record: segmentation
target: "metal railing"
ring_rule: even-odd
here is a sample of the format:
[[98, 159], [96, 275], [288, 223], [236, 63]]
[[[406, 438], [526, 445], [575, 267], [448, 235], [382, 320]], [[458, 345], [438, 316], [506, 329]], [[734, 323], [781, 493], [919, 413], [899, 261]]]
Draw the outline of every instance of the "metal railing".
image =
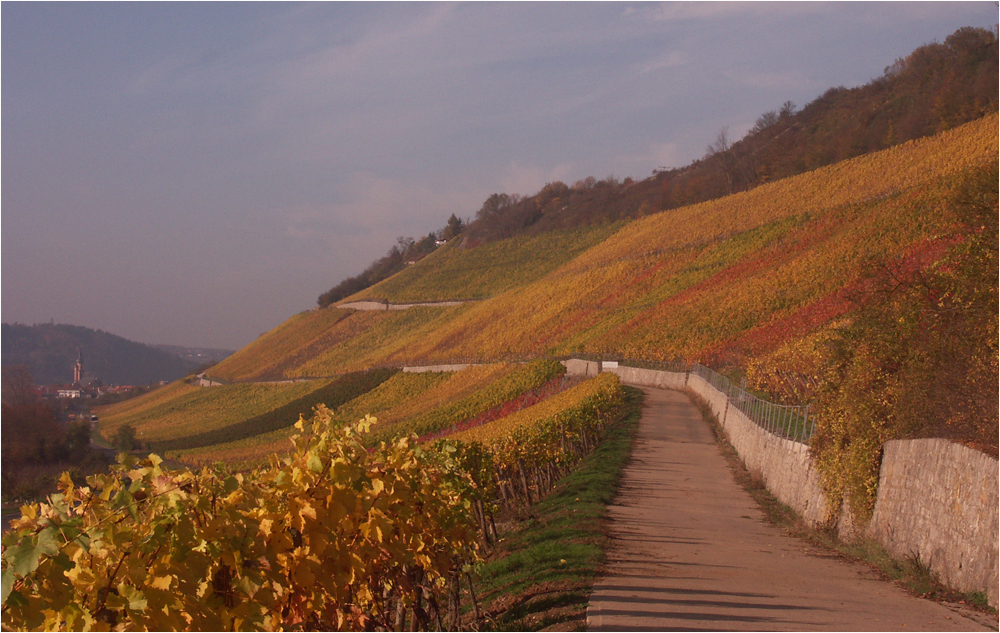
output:
[[810, 414], [809, 405], [782, 405], [765, 400], [732, 383], [730, 379], [700, 364], [693, 364], [689, 372], [697, 375], [727, 396], [730, 406], [742, 412], [751, 421], [770, 433], [791, 440], [808, 444], [816, 429], [816, 417]]
[[602, 362], [615, 361], [619, 366], [697, 375], [727, 396], [730, 406], [742, 412], [748, 419], [773, 435], [808, 444], [816, 428], [816, 417], [810, 413], [808, 405], [782, 405], [765, 400], [735, 384], [727, 377], [701, 364], [672, 361], [628, 358], [611, 354], [589, 354], [582, 353], [558, 358], [562, 360], [569, 358]]

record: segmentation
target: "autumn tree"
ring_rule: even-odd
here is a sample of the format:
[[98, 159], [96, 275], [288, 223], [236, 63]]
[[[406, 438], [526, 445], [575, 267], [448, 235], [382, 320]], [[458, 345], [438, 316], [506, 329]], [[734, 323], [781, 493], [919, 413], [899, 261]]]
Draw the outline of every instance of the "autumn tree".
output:
[[24, 365], [15, 365], [2, 368], [2, 401], [12, 406], [20, 406], [33, 402], [36, 398], [34, 392], [33, 378], [30, 368]]
[[728, 126], [724, 126], [720, 131], [714, 141], [706, 148], [706, 156], [711, 163], [715, 165], [717, 170], [721, 175], [727, 195], [733, 193], [735, 170], [735, 166], [731, 152], [732, 144], [729, 138]]
[[461, 219], [460, 219], [453, 213], [449, 218], [446, 225], [441, 232], [441, 239], [448, 241], [461, 234], [462, 230], [464, 229], [464, 225]]
[[138, 447], [135, 428], [128, 424], [125, 424], [118, 428], [113, 441], [115, 448], [120, 452], [128, 452]]
[[749, 133], [753, 134], [761, 132], [778, 123], [780, 119], [778, 113], [772, 110], [762, 114], [756, 121], [754, 126], [751, 129]]
[[513, 236], [524, 226], [524, 222], [518, 213], [513, 212], [515, 206], [522, 202], [522, 197], [516, 194], [494, 193], [489, 196], [478, 211], [476, 216], [477, 234], [487, 239], [503, 239]]

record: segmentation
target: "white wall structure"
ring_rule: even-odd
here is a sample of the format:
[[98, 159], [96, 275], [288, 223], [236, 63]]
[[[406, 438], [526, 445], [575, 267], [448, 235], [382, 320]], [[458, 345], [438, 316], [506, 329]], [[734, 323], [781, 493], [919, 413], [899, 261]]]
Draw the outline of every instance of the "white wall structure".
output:
[[461, 363], [457, 364], [447, 364], [427, 366], [412, 366], [403, 367], [402, 370], [405, 373], [445, 372], [454, 372], [461, 371], [473, 365], [466, 363]]

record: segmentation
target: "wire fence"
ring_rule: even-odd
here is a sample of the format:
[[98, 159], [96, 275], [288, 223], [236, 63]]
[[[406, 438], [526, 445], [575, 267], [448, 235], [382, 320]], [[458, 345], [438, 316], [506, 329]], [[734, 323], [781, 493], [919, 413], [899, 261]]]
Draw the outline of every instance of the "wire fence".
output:
[[816, 429], [816, 417], [810, 413], [809, 405], [782, 405], [765, 400], [735, 384], [727, 377], [701, 364], [680, 361], [637, 359], [611, 355], [576, 354], [566, 357], [559, 357], [559, 361], [571, 358], [601, 362], [603, 367], [607, 369], [609, 361], [625, 367], [680, 373], [695, 374], [727, 396], [730, 406], [740, 411], [751, 421], [767, 431], [777, 436], [808, 444]]
[[795, 441], [809, 444], [816, 427], [816, 417], [810, 414], [809, 405], [782, 405], [765, 400], [732, 383], [730, 379], [700, 364], [694, 364], [689, 368], [689, 372], [697, 375], [727, 396], [730, 406], [742, 412], [751, 421], [772, 434]]

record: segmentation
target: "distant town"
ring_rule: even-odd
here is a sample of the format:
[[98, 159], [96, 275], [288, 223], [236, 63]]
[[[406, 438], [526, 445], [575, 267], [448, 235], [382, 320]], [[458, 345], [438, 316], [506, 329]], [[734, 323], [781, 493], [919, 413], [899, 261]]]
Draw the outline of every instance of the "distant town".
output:
[[5, 370], [19, 366], [27, 368], [31, 376], [31, 383], [38, 385], [36, 396], [46, 399], [88, 397], [94, 398], [134, 391], [137, 386], [153, 386], [194, 374], [230, 355], [233, 351], [213, 348], [193, 348], [174, 345], [153, 345], [134, 342], [104, 331], [66, 324], [45, 323], [32, 325], [3, 323], [2, 328], [3, 366]]
[[[113, 400], [125, 399], [139, 392], [147, 391], [150, 387], [166, 384], [166, 380], [146, 386], [105, 384], [98, 378], [85, 382], [86, 370], [82, 351], [78, 350], [77, 360], [72, 367], [73, 383], [65, 384], [32, 385], [33, 394], [43, 400], [88, 398], [97, 399], [107, 395], [118, 396]], [[70, 414], [70, 419], [76, 417]]]

